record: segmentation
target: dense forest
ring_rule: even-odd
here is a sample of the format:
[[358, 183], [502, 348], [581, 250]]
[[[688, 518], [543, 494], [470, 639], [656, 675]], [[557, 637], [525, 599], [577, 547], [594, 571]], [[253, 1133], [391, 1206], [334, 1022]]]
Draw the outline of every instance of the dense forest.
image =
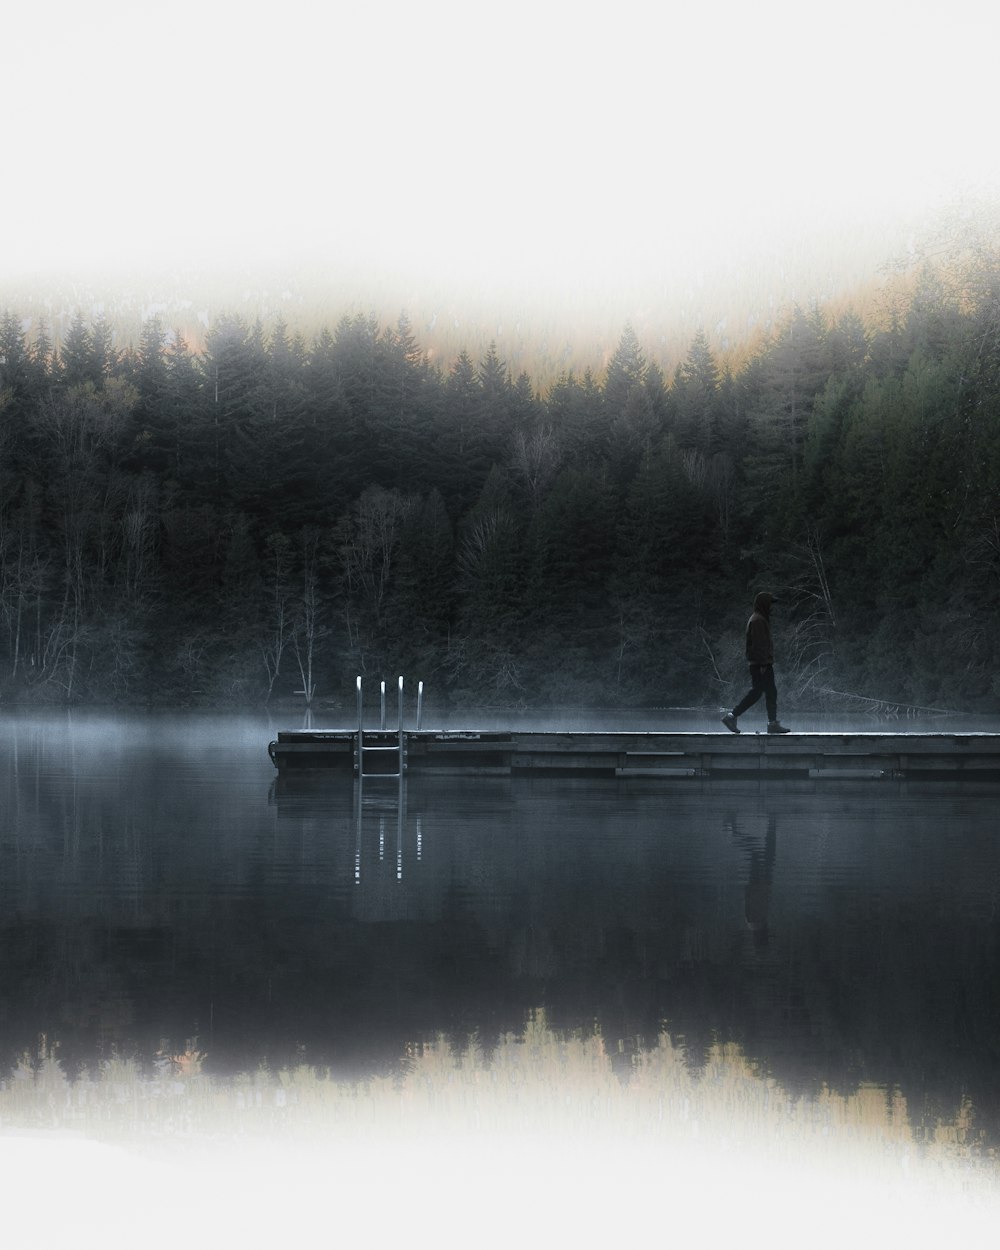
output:
[[290, 327], [220, 317], [196, 351], [153, 316], [134, 345], [119, 347], [107, 321], [77, 314], [58, 346], [38, 319], [29, 325], [10, 308], [0, 317], [0, 696], [9, 702], [116, 701], [253, 705], [307, 691], [318, 701], [350, 699], [355, 673], [423, 680], [440, 699], [494, 705], [727, 705], [745, 685], [741, 638], [753, 591], [766, 586], [779, 595], [775, 626], [783, 706], [837, 707], [854, 698], [889, 705], [991, 711], [1000, 698], [1000, 266], [982, 261], [964, 268], [926, 268], [889, 296], [877, 322], [820, 307], [796, 308], [736, 366], [718, 358], [701, 332], [667, 378], [627, 325], [604, 371], [563, 374], [542, 396], [528, 375], [512, 376], [497, 348], [432, 365], [409, 326], [357, 314], [306, 341]]

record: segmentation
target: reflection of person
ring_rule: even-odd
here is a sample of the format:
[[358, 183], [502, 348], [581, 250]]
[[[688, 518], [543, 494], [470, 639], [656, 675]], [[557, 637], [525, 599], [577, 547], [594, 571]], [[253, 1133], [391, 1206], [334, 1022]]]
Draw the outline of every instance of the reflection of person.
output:
[[746, 923], [752, 934], [755, 946], [765, 946], [768, 941], [768, 918], [771, 888], [776, 852], [776, 820], [771, 816], [768, 824], [763, 853], [758, 846], [749, 850], [749, 874], [745, 889], [744, 903]]
[[746, 631], [746, 655], [751, 677], [751, 688], [734, 708], [722, 717], [722, 723], [733, 733], [740, 733], [737, 723], [737, 718], [763, 696], [765, 700], [768, 719], [767, 733], [781, 734], [789, 732], [777, 719], [777, 694], [773, 666], [774, 661], [773, 644], [770, 626], [770, 608], [776, 600], [770, 592], [762, 591], [756, 595]]
[[747, 856], [748, 870], [744, 893], [744, 917], [755, 947], [760, 948], [767, 946], [769, 939], [769, 915], [771, 890], [776, 858], [776, 819], [772, 814], [768, 818], [763, 847], [758, 836], [743, 832], [735, 815], [730, 815], [724, 825]]

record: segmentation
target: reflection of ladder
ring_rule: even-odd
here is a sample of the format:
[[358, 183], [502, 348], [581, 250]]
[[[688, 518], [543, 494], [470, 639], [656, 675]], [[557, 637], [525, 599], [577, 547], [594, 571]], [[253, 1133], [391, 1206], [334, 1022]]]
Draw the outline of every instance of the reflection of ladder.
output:
[[[356, 779], [354, 797], [356, 828], [354, 878], [356, 885], [361, 883], [363, 832], [366, 823], [370, 832], [373, 825], [377, 828], [377, 864], [386, 864], [390, 858], [389, 829], [395, 827], [394, 877], [398, 882], [403, 878], [403, 838], [406, 819], [406, 789], [405, 778], [397, 775], [397, 788], [376, 787], [374, 793], [366, 794], [365, 784], [373, 774], [366, 774]], [[375, 774], [376, 777], [385, 777], [390, 774]], [[418, 860], [421, 854], [418, 843]]]
[[[359, 674], [356, 681], [358, 721], [354, 766], [355, 774], [360, 778], [403, 779], [406, 769], [406, 734], [403, 727], [403, 676], [398, 677], [398, 706], [397, 725], [395, 730], [387, 730], [386, 723], [385, 681], [381, 681], [380, 700], [380, 730], [364, 730], [362, 679]], [[419, 729], [423, 682], [418, 685], [417, 725]], [[378, 767], [376, 761], [381, 758], [388, 767]]]
[[[387, 871], [396, 882], [402, 882], [404, 873], [404, 836], [408, 826], [406, 784], [405, 777], [398, 777], [395, 787], [377, 786], [367, 788], [367, 778], [357, 777], [354, 783], [355, 846], [354, 855], [354, 883], [359, 886], [362, 881], [363, 854], [366, 860], [365, 874], [369, 881], [384, 879]], [[423, 832], [420, 814], [415, 817], [414, 838], [408, 852], [412, 866], [420, 863], [423, 851]], [[395, 845], [393, 849], [391, 837], [395, 829]]]

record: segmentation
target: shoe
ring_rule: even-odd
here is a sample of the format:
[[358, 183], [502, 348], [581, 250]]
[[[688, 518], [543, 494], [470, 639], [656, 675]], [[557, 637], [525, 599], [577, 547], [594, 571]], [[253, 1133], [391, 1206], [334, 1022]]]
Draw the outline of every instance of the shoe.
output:
[[738, 735], [741, 731], [738, 729], [736, 718], [732, 712], [730, 711], [721, 718], [723, 725], [733, 733]]
[[768, 723], [767, 730], [768, 734], [783, 734], [791, 732], [788, 728], [784, 727], [779, 721], [772, 721]]

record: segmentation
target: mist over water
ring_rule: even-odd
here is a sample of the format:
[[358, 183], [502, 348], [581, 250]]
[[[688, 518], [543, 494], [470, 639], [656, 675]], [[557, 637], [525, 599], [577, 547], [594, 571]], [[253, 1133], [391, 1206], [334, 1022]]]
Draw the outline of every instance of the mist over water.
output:
[[[852, 783], [797, 791], [781, 784], [413, 777], [404, 788], [320, 774], [279, 778], [265, 752], [277, 725], [267, 717], [71, 715], [8, 717], [0, 730], [0, 1120], [6, 1127], [95, 1130], [85, 1108], [107, 1094], [123, 1140], [189, 1141], [194, 1133], [240, 1142], [254, 1113], [286, 1141], [291, 1105], [314, 1106], [310, 1132], [360, 1124], [359, 1095], [334, 1092], [370, 1088], [373, 1108], [391, 1104], [389, 1150], [453, 1108], [483, 1127], [483, 1094], [491, 1090], [489, 1143], [566, 1108], [616, 1108], [623, 1141], [719, 1131], [735, 1147], [752, 1090], [755, 1152], [777, 1139], [769, 1113], [828, 1146], [846, 1107], [863, 1116], [847, 1140], [891, 1139], [895, 1161], [945, 1143], [956, 1159], [992, 1169], [1000, 1132], [996, 1077], [1000, 1031], [1000, 852], [994, 801], [948, 785], [903, 789]], [[160, 1096], [186, 1082], [186, 1121]], [[579, 1141], [601, 1141], [608, 1126], [588, 1119]], [[537, 722], [545, 728], [578, 728], [574, 713]], [[195, 1089], [222, 1115], [197, 1112]], [[674, 727], [707, 728], [694, 713]]]

